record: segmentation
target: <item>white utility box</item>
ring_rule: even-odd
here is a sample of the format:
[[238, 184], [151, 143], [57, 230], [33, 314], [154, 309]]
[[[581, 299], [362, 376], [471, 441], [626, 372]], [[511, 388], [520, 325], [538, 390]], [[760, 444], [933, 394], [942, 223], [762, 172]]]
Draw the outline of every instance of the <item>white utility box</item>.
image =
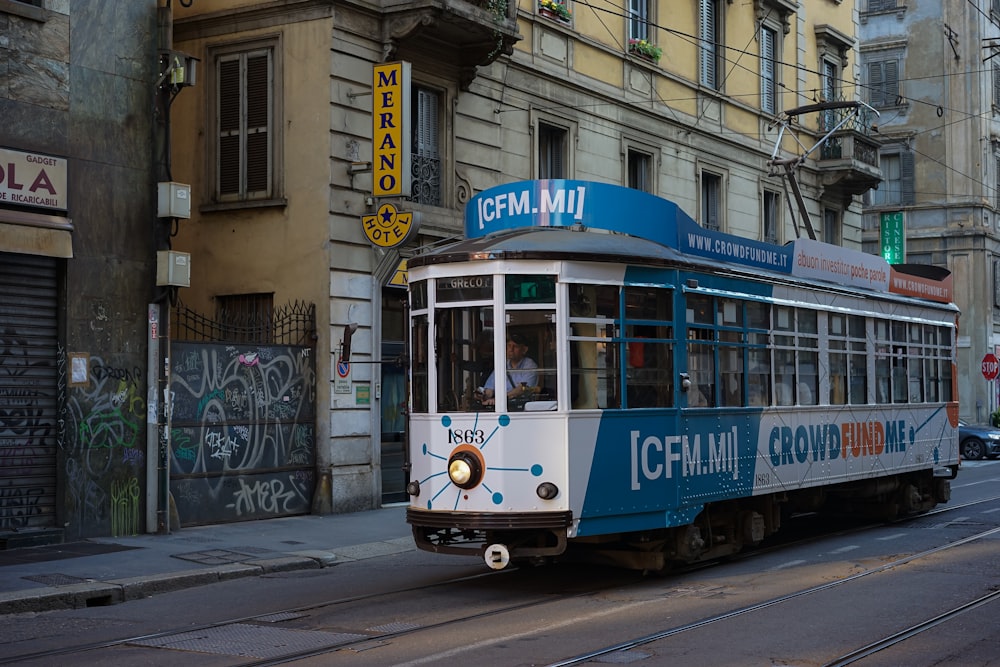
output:
[[183, 218], [187, 219], [191, 217], [191, 202], [190, 185], [173, 182], [159, 182], [158, 187], [158, 218]]
[[167, 286], [190, 287], [190, 254], [176, 251], [157, 251], [157, 286]]

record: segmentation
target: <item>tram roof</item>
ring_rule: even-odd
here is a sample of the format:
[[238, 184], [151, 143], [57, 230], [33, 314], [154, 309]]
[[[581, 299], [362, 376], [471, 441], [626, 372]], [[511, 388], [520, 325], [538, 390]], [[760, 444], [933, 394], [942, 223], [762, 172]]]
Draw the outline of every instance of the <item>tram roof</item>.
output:
[[409, 267], [476, 260], [521, 259], [552, 259], [565, 258], [580, 261], [635, 263], [662, 265], [682, 263], [692, 264], [691, 258], [673, 249], [645, 239], [623, 234], [577, 227], [533, 227], [494, 233], [487, 236], [459, 241], [412, 258], [408, 262]]
[[605, 183], [559, 180], [517, 182], [492, 188], [475, 195], [465, 207], [465, 240], [410, 258], [409, 267], [474, 260], [501, 259], [550, 259], [566, 257], [582, 261], [701, 266], [740, 273], [767, 274], [777, 279], [824, 283], [878, 292], [887, 292], [950, 304], [953, 297], [953, 280], [948, 270], [932, 267], [890, 266], [882, 257], [801, 237], [782, 246], [704, 228], [671, 201], [633, 189]]

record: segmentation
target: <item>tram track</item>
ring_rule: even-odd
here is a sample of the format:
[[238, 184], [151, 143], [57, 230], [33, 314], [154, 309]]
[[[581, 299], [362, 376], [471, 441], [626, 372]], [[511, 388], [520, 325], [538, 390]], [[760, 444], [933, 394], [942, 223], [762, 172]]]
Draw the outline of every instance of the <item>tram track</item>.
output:
[[[512, 575], [525, 570], [513, 569], [452, 578], [423, 585], [337, 598], [247, 616], [235, 617], [209, 623], [36, 652], [1, 658], [0, 663], [15, 664], [113, 650], [117, 647], [145, 647], [154, 650], [170, 647], [171, 638], [211, 635], [235, 627], [282, 627], [270, 619], [307, 615], [310, 611], [364, 602], [391, 605], [395, 596], [424, 593]], [[431, 633], [558, 603], [574, 598], [596, 597], [623, 583], [620, 579], [610, 584], [565, 594], [549, 593], [434, 622], [382, 632], [358, 633], [297, 651], [282, 652], [280, 656], [266, 657], [231, 663], [257, 667], [294, 661], [342, 650], [362, 651], [420, 633]], [[798, 598], [830, 589], [1000, 532], [1000, 527], [865, 570], [840, 580], [794, 592], [756, 604], [612, 645], [552, 664], [557, 665], [581, 664], [587, 661], [768, 608]], [[883, 522], [810, 536], [806, 539], [750, 552], [745, 557], [759, 557], [769, 552], [783, 550], [819, 539], [856, 534], [887, 524]], [[899, 523], [956, 511], [980, 504], [1000, 500], [1000, 496], [940, 508], [895, 522]], [[686, 568], [677, 574], [690, 574], [712, 565]], [[639, 582], [640, 577], [629, 578], [628, 584]]]
[[[583, 664], [595, 659], [630, 650], [658, 641], [756, 612], [807, 596], [812, 595], [850, 584], [869, 576], [885, 572], [918, 560], [995, 535], [1000, 534], [1000, 526], [901, 558], [837, 580], [796, 591], [741, 608], [701, 619], [694, 622], [669, 628], [596, 649], [549, 664], [545, 667], [566, 667]], [[962, 604], [949, 611], [845, 655], [829, 665], [845, 665], [889, 646], [894, 645], [942, 622], [992, 601], [1000, 595], [997, 591], [967, 603]]]
[[827, 663], [823, 667], [842, 667], [853, 663], [883, 650], [900, 644], [924, 632], [953, 619], [1000, 599], [1000, 589], [968, 602], [957, 606], [952, 609], [860, 648], [842, 656], [831, 662]]

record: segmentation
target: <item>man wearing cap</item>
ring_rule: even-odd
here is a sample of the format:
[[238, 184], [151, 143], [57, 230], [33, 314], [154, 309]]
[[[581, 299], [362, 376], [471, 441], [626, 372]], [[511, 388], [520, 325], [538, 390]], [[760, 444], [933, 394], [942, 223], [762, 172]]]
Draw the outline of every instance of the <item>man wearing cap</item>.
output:
[[[538, 379], [537, 364], [534, 360], [526, 356], [528, 349], [527, 340], [522, 334], [512, 333], [508, 335], [506, 346], [506, 387], [508, 399], [519, 397], [531, 391], [536, 387]], [[484, 405], [495, 405], [495, 375], [491, 373], [484, 385]]]

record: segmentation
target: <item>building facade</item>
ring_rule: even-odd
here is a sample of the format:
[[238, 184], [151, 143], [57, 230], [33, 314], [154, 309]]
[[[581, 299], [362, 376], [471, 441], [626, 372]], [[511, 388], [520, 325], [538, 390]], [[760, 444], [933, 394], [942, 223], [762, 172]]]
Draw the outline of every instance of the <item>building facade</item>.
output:
[[864, 99], [879, 111], [883, 183], [864, 197], [863, 249], [876, 254], [890, 253], [896, 261], [945, 267], [954, 274], [956, 303], [960, 307], [958, 373], [961, 417], [972, 422], [986, 422], [998, 405], [996, 382], [985, 380], [981, 365], [984, 355], [1000, 350], [1000, 237], [1000, 114], [1000, 4], [994, 1], [866, 0], [859, 3], [860, 72]]
[[1, 0], [0, 5], [0, 383], [0, 547], [102, 535], [126, 535], [156, 529], [155, 502], [148, 502], [147, 472], [157, 461], [154, 405], [152, 441], [149, 436], [150, 389], [157, 386], [150, 374], [147, 339], [150, 304], [155, 303], [155, 251], [165, 234], [156, 216], [157, 124], [153, 112], [158, 73], [156, 4], [153, 0], [122, 3], [111, 0]]
[[[853, 248], [861, 248], [861, 195], [879, 181], [877, 146], [859, 121], [840, 126], [854, 106], [812, 107], [819, 102], [856, 102], [858, 14], [853, 4], [829, 0], [756, 0], [739, 4], [718, 0], [635, 0], [624, 5], [526, 0], [336, 3], [325, 0], [191, 0], [173, 8], [174, 48], [199, 59], [199, 83], [171, 107], [173, 178], [192, 185], [192, 217], [180, 223], [173, 246], [191, 255], [191, 286], [180, 290], [180, 299], [199, 312], [213, 313], [238, 300], [257, 310], [297, 300], [317, 305], [315, 449], [319, 481], [313, 510], [345, 512], [404, 500], [405, 385], [405, 258], [460, 236], [464, 205], [476, 191], [520, 179], [570, 178], [624, 184], [673, 200], [706, 227], [779, 243], [805, 233]], [[385, 144], [373, 142], [374, 66], [388, 62], [409, 63], [411, 83], [405, 109], [412, 189], [401, 196], [376, 197], [372, 162]], [[388, 203], [414, 216], [415, 231], [399, 245], [372, 244], [362, 223]], [[802, 195], [800, 205], [787, 179], [791, 172]], [[815, 145], [833, 127], [836, 136]], [[339, 365], [350, 346], [349, 366]]]

